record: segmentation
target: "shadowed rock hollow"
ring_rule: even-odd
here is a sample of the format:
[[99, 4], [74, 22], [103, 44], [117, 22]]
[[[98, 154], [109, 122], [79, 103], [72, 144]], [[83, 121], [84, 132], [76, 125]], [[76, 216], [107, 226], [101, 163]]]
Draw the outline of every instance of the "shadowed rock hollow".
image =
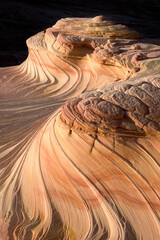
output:
[[160, 149], [160, 109], [159, 105], [160, 97], [160, 46], [142, 41], [139, 34], [123, 25], [107, 20], [103, 15], [92, 18], [67, 18], [59, 20], [55, 25], [33, 36], [27, 40], [27, 44], [29, 53], [27, 59], [20, 65], [0, 69], [0, 118], [0, 129], [1, 133], [0, 148], [0, 239], [6, 240], [66, 239], [91, 240], [107, 239], [112, 240], [132, 240], [136, 239], [155, 240], [160, 238], [160, 192], [159, 188], [160, 182]]

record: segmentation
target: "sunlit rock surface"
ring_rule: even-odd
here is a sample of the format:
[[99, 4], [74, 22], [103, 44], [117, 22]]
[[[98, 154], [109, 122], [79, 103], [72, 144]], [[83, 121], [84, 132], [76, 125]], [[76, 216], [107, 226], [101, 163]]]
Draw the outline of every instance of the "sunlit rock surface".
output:
[[120, 239], [125, 240], [141, 239], [146, 240], [158, 240], [160, 236], [160, 188], [160, 138], [160, 109], [159, 105], [160, 97], [160, 46], [150, 43], [146, 43], [139, 39], [140, 35], [124, 26], [108, 20], [102, 16], [91, 18], [68, 18], [59, 20], [54, 26], [43, 31], [28, 39], [27, 44], [29, 53], [27, 59], [20, 65], [0, 69], [0, 136], [0, 240], [34, 240], [45, 239], [98, 240], [103, 239], [116, 240]]

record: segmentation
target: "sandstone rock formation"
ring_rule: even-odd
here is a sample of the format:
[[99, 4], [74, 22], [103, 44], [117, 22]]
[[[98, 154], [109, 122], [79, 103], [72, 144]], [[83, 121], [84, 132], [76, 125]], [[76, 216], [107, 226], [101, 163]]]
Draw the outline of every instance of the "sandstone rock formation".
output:
[[160, 47], [154, 44], [144, 43], [136, 32], [124, 26], [108, 20], [102, 16], [91, 18], [60, 19], [54, 26], [43, 31], [28, 39], [27, 43], [29, 54], [25, 62], [18, 66], [4, 68], [0, 68], [0, 135], [0, 239], [19, 240], [59, 239], [98, 240], [102, 239], [117, 240], [131, 240], [136, 239], [155, 240], [160, 238], [160, 166], [160, 125], [160, 109], [159, 105], [160, 97]]

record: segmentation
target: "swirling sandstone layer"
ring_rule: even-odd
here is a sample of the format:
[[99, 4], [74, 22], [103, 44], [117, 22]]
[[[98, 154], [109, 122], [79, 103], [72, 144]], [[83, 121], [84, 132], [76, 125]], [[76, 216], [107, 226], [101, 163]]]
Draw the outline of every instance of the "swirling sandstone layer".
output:
[[0, 69], [0, 82], [1, 86], [0, 95], [0, 129], [1, 133], [0, 148], [0, 239], [5, 240], [67, 239], [90, 240], [108, 239], [113, 240], [131, 240], [135, 239], [156, 240], [160, 239], [160, 166], [160, 110], [159, 106], [160, 96], [160, 46], [136, 40], [139, 36], [136, 32], [129, 30], [124, 26], [115, 24], [102, 16], [93, 18], [75, 19], [68, 18], [60, 20], [53, 26], [27, 40], [29, 55], [25, 62], [18, 66]]

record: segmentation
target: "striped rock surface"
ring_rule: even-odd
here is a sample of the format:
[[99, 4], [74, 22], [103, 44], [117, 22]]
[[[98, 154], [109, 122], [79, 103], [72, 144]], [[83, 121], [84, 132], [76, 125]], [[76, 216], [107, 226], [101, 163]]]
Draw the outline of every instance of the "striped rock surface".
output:
[[109, 21], [101, 15], [93, 18], [68, 18], [59, 20], [54, 26], [43, 31], [28, 39], [27, 44], [29, 53], [27, 59], [19, 66], [0, 68], [0, 193], [0, 240], [38, 240], [42, 239], [93, 240], [133, 240], [137, 239], [150, 240], [160, 240], [160, 113], [160, 46], [137, 39], [139, 35], [125, 26]]

